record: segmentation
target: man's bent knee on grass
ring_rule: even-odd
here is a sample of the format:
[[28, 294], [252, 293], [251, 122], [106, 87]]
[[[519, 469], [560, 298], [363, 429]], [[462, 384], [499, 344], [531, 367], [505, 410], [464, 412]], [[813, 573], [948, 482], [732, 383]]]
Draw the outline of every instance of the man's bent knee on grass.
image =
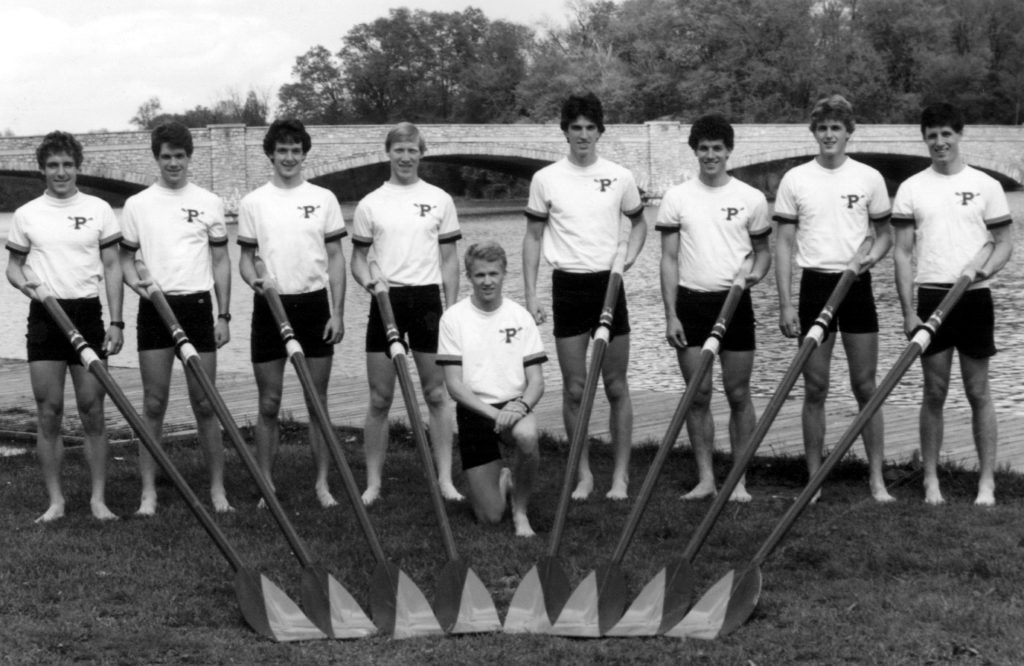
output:
[[[478, 521], [494, 524], [502, 521], [509, 494], [516, 535], [526, 537], [534, 535], [527, 516], [527, 506], [539, 462], [537, 425], [532, 410], [543, 394], [544, 384], [541, 364], [547, 359], [538, 330], [531, 315], [521, 306], [503, 297], [502, 287], [507, 267], [506, 253], [498, 244], [489, 241], [469, 246], [465, 256], [466, 275], [472, 285], [473, 293], [447, 310], [441, 319], [437, 362], [443, 369], [448, 391], [455, 401], [461, 459], [469, 486], [469, 498]], [[501, 466], [501, 442], [515, 447], [512, 469]]]

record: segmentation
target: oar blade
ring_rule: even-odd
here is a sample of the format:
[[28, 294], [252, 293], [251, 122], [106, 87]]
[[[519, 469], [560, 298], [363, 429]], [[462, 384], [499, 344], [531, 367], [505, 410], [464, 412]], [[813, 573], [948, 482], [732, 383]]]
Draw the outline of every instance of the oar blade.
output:
[[753, 612], [758, 603], [762, 587], [762, 576], [760, 568], [755, 566], [747, 570], [734, 586], [722, 626], [719, 632], [719, 636], [725, 636], [744, 624]]
[[607, 632], [622, 615], [626, 604], [626, 584], [621, 569], [613, 564], [606, 564], [587, 575], [581, 583], [572, 593], [552, 627], [551, 633], [564, 636], [597, 638]]
[[666, 570], [662, 569], [658, 574], [647, 583], [619, 621], [606, 632], [605, 636], [620, 637], [653, 636], [658, 634], [663, 618], [663, 608], [665, 600]]
[[[507, 633], [549, 633], [555, 619], [571, 593], [569, 580], [557, 558], [545, 557], [532, 567], [522, 579], [513, 596], [505, 620], [503, 630]], [[553, 615], [549, 610], [553, 605], [557, 607]]]
[[379, 631], [396, 639], [401, 639], [442, 634], [443, 632], [424, 594], [406, 574], [389, 562], [380, 562], [375, 569], [371, 580], [370, 603], [373, 619]]
[[664, 635], [679, 638], [692, 638], [713, 639], [717, 637], [724, 621], [736, 574], [734, 570], [730, 570], [727, 574], [714, 584], [697, 602], [681, 621], [664, 632]]
[[449, 561], [439, 575], [434, 607], [439, 622], [446, 633], [456, 634], [469, 633], [483, 633], [500, 631], [502, 626], [493, 599], [478, 575], [462, 560]]
[[236, 572], [234, 586], [243, 616], [249, 625], [259, 634], [277, 642], [288, 642], [325, 639], [329, 637], [312, 622], [300, 608], [277, 586], [263, 575], [247, 569], [241, 569]]
[[310, 619], [330, 637], [343, 640], [367, 637], [376, 632], [376, 627], [352, 596], [341, 584], [322, 567], [313, 565], [304, 569], [301, 586], [303, 605]]
[[662, 633], [682, 620], [690, 609], [693, 602], [695, 590], [695, 576], [690, 562], [684, 558], [677, 558], [668, 564], [665, 570], [664, 600], [662, 608], [662, 618], [658, 633]]

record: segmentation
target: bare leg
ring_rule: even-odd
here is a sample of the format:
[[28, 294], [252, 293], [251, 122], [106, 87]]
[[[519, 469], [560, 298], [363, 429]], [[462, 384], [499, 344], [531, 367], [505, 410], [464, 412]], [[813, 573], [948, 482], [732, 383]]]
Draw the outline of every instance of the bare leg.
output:
[[[337, 502], [330, 492], [328, 481], [329, 459], [326, 442], [321, 431], [315, 424], [312, 415], [314, 410], [309, 405], [307, 399], [307, 408], [310, 414], [309, 438], [316, 469], [315, 491], [321, 506], [325, 508], [336, 506]], [[327, 392], [333, 360], [332, 356], [308, 358], [308, 363], [319, 399], [322, 405], [327, 406]]]
[[[720, 354], [724, 389], [730, 408], [729, 432], [731, 449], [734, 460], [742, 453], [742, 448], [747, 445], [756, 426], [756, 416], [749, 389], [749, 382], [752, 370], [754, 355], [754, 351], [724, 351]], [[743, 475], [730, 496], [730, 501], [741, 502], [748, 502], [752, 499], [746, 487]]]
[[61, 489], [60, 475], [64, 451], [61, 434], [61, 426], [63, 414], [63, 401], [66, 363], [62, 361], [34, 361], [29, 364], [31, 383], [37, 410], [37, 425], [36, 448], [49, 501], [48, 509], [34, 521], [38, 523], [46, 523], [63, 517], [65, 512], [65, 499]]
[[[163, 422], [167, 407], [172, 365], [174, 361], [174, 348], [139, 351], [140, 372], [144, 390], [142, 419], [149, 433], [157, 443], [161, 443]], [[139, 443], [139, 466], [142, 489], [140, 505], [135, 515], [144, 516], [151, 516], [155, 514], [157, 505], [157, 494], [155, 484], [156, 463], [146, 447]]]
[[687, 433], [693, 450], [698, 473], [698, 484], [680, 498], [686, 500], [698, 500], [716, 495], [716, 486], [713, 470], [713, 455], [715, 436], [714, 422], [710, 409], [710, 404], [712, 385], [712, 371], [708, 372], [698, 388], [692, 385], [693, 377], [699, 367], [701, 359], [701, 347], [691, 346], [677, 352], [677, 359], [685, 381], [687, 391], [696, 391], [695, 396], [686, 418]]
[[629, 334], [617, 336], [610, 341], [603, 364], [603, 378], [610, 409], [610, 430], [614, 456], [614, 465], [611, 487], [605, 497], [614, 500], [624, 500], [628, 498], [629, 465], [632, 442], [633, 408], [627, 380], [627, 374], [629, 358]]
[[444, 382], [443, 370], [436, 363], [436, 354], [414, 352], [414, 358], [420, 378], [423, 395], [428, 411], [430, 437], [441, 494], [446, 500], [459, 501], [465, 499], [454, 486], [452, 472], [454, 416]]
[[943, 440], [944, 424], [943, 409], [948, 392], [952, 360], [952, 348], [927, 356], [921, 358], [923, 374], [924, 390], [919, 420], [920, 437], [924, 472], [925, 503], [936, 505], [944, 503], [937, 474], [939, 455]]
[[[555, 342], [559, 364], [563, 381], [562, 408], [564, 428], [570, 441], [574, 440], [576, 424], [582, 400], [587, 371], [586, 354], [589, 338], [586, 333], [571, 337], [556, 338]], [[583, 500], [588, 498], [593, 489], [593, 477], [589, 462], [589, 439], [585, 437], [578, 469], [578, 483], [572, 495], [572, 499]]]
[[959, 356], [962, 376], [966, 395], [972, 410], [972, 429], [979, 460], [979, 484], [975, 504], [981, 506], [993, 506], [995, 502], [994, 493], [995, 489], [994, 472], [995, 468], [998, 436], [998, 428], [996, 416], [989, 389], [988, 374], [989, 360], [969, 357], [961, 353]]
[[91, 482], [90, 508], [94, 517], [100, 520], [114, 520], [118, 517], [107, 507], [105, 500], [106, 469], [108, 450], [108, 443], [105, 426], [104, 411], [104, 391], [102, 385], [85, 367], [72, 364], [69, 368], [75, 389], [77, 405], [84, 432], [84, 452], [90, 470]]
[[369, 383], [369, 404], [364, 427], [364, 448], [367, 476], [367, 486], [362, 496], [363, 503], [368, 506], [372, 504], [379, 498], [382, 484], [382, 474], [389, 437], [388, 417], [393, 399], [395, 380], [395, 371], [392, 363], [383, 352], [367, 353], [366, 360], [367, 375]]
[[[831, 357], [836, 336], [832, 333], [811, 355], [803, 369], [805, 388], [804, 400], [802, 412], [802, 427], [806, 462], [809, 475], [813, 476], [821, 466], [826, 425], [825, 420], [825, 403], [829, 389]], [[820, 489], [811, 501], [816, 502], [821, 496]]]
[[[859, 406], [863, 408], [875, 392], [878, 349], [878, 333], [849, 334], [843, 333], [842, 338], [848, 361], [851, 386]], [[872, 497], [879, 502], [891, 502], [895, 499], [887, 491], [883, 475], [884, 457], [884, 423], [882, 411], [880, 408], [868, 422], [862, 433], [869, 465], [869, 486]]]
[[[272, 475], [272, 471], [280, 441], [279, 426], [279, 414], [282, 390], [285, 359], [277, 359], [253, 364], [258, 392], [258, 414], [254, 435], [257, 451], [257, 457], [260, 469], [271, 488], [275, 488]], [[265, 501], [261, 499], [259, 506], [265, 508]]]
[[534, 482], [539, 465], [539, 438], [535, 416], [530, 414], [519, 421], [513, 429], [511, 435], [516, 447], [516, 451], [512, 477], [512, 514], [516, 537], [534, 537], [535, 533], [530, 525], [527, 514], [528, 502], [533, 490]]
[[477, 521], [487, 525], [496, 525], [500, 523], [504, 515], [506, 507], [506, 495], [499, 481], [503, 476], [507, 477], [507, 468], [502, 467], [502, 461], [498, 459], [484, 464], [465, 469], [464, 473], [467, 484], [467, 495]]
[[[196, 419], [199, 443], [204, 453], [210, 474], [210, 495], [212, 504], [216, 512], [226, 512], [234, 510], [227, 499], [224, 483], [225, 455], [221, 428], [212, 405], [197, 382], [190, 373], [185, 373], [191, 408]], [[214, 382], [216, 377], [217, 361], [215, 352], [205, 352], [200, 354], [200, 362], [206, 375]]]

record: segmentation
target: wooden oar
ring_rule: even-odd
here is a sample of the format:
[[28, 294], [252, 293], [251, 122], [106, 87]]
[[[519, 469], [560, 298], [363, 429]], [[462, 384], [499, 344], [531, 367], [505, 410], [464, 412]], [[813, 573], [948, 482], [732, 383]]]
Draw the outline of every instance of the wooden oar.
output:
[[823, 308], [802, 341], [798, 351], [752, 432], [749, 440], [736, 456], [731, 469], [711, 506], [679, 557], [672, 560], [646, 585], [622, 618], [606, 635], [613, 636], [650, 636], [668, 631], [684, 618], [693, 600], [694, 578], [692, 563], [749, 465], [798, 378], [806, 362], [827, 336], [830, 323], [857, 276], [864, 259], [871, 248], [874, 240], [869, 237], [864, 241], [856, 254], [846, 267]]
[[372, 576], [369, 597], [372, 618], [380, 631], [398, 639], [442, 633], [441, 627], [424, 595], [408, 575], [387, 559], [376, 531], [362, 502], [357, 483], [349, 465], [341, 443], [331, 423], [326, 407], [320, 399], [302, 347], [296, 339], [275, 284], [267, 275], [264, 263], [258, 258], [255, 265], [268, 306], [279, 328], [288, 355], [302, 386], [311, 418], [315, 419], [331, 455], [341, 475], [349, 501], [376, 562]]
[[212, 407], [224, 430], [250, 475], [256, 483], [266, 504], [303, 569], [301, 589], [303, 604], [310, 619], [330, 637], [340, 639], [360, 638], [373, 634], [376, 628], [348, 591], [321, 565], [314, 561], [312, 554], [288, 517], [269, 482], [264, 475], [215, 385], [204, 369], [199, 354], [178, 321], [164, 294], [153, 280], [143, 261], [137, 259], [135, 266], [145, 292], [171, 334], [178, 355], [187, 371], [198, 384]]
[[374, 294], [386, 332], [389, 352], [398, 377], [414, 440], [419, 453], [431, 501], [448, 559], [438, 578], [434, 607], [438, 620], [446, 633], [475, 633], [499, 631], [502, 626], [492, 598], [479, 577], [459, 555], [441, 494], [412, 379], [407, 362], [407, 352], [398, 330], [390, 300], [387, 282], [374, 263], [370, 267]]
[[98, 355], [88, 344], [47, 288], [27, 266], [24, 273], [31, 283], [35, 283], [34, 292], [79, 355], [84, 366], [95, 376], [146, 448], [171, 480], [189, 508], [235, 572], [234, 587], [243, 617], [257, 633], [274, 641], [293, 641], [323, 639], [328, 638], [279, 587], [261, 574], [245, 566], [238, 552], [233, 548], [220, 528], [187, 483], [164, 450], [147, 429], [142, 419], [115, 381]]
[[678, 437], [687, 415], [719, 351], [723, 337], [743, 294], [753, 262], [753, 255], [745, 259], [733, 281], [713, 327], [701, 350], [699, 365], [691, 377], [673, 415], [624, 526], [610, 560], [589, 574], [571, 595], [550, 632], [554, 634], [581, 637], [600, 637], [610, 630], [622, 616], [626, 605], [626, 581], [620, 566], [650, 499], [668, 456]]
[[605, 354], [609, 341], [614, 312], [622, 282], [624, 251], [618, 251], [612, 267], [597, 328], [594, 333], [594, 342], [580, 406], [571, 442], [560, 495], [549, 540], [547, 553], [525, 575], [514, 593], [504, 624], [504, 631], [508, 633], [546, 633], [550, 631], [570, 596], [571, 588], [568, 577], [558, 555], [571, 496], [572, 488], [588, 433], [590, 417]]
[[761, 565], [770, 555], [820, 489], [831, 470], [835, 467], [851, 446], [911, 365], [926, 348], [948, 314], [955, 306], [991, 254], [994, 245], [990, 242], [975, 256], [928, 319], [914, 334], [910, 342], [831, 452], [746, 566], [737, 577], [735, 570], [729, 572], [712, 587], [683, 619], [664, 635], [677, 637], [712, 639], [730, 633], [744, 623], [757, 605], [762, 585]]

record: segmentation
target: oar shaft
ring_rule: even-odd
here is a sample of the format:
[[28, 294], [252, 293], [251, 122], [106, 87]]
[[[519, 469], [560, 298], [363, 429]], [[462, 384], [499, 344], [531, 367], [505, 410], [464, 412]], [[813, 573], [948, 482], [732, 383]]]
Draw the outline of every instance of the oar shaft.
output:
[[304, 568], [313, 565], [313, 556], [292, 524], [249, 448], [223, 399], [212, 380], [203, 368], [200, 357], [181, 326], [163, 292], [157, 288], [150, 286], [148, 293], [150, 300], [170, 331], [179, 355], [187, 370], [196, 381], [209, 402], [229, 439], [256, 484], [296, 557]]
[[316, 390], [315, 383], [303, 352], [295, 337], [279, 294], [275, 288], [264, 285], [264, 296], [273, 315], [278, 324], [291, 361], [306, 396], [308, 405], [342, 477], [343, 484], [364, 535], [377, 562], [382, 563], [387, 561], [379, 538], [371, 522], [360, 495], [357, 483], [345, 456], [341, 443], [332, 425], [325, 406]]
[[594, 336], [594, 344], [591, 354], [591, 360], [587, 373], [580, 405], [574, 427], [560, 495], [548, 544], [548, 557], [556, 557], [559, 549], [571, 498], [572, 484], [574, 480], [588, 433], [593, 404], [613, 321], [614, 311], [622, 281], [621, 272], [614, 270], [610, 274], [598, 326]]
[[810, 479], [804, 489], [784, 515], [751, 560], [750, 567], [760, 566], [771, 553], [811, 501], [829, 474], [849, 449], [911, 365], [927, 346], [949, 312], [956, 304], [973, 279], [973, 274], [961, 276], [943, 299], [924, 325], [917, 332], [870, 398], [847, 429], [835, 447]]
[[66, 335], [88, 369], [98, 380], [118, 409], [147, 449], [171, 480], [191, 511], [236, 572], [242, 569], [244, 565], [240, 556], [227, 540], [224, 534], [174, 465], [164, 450], [150, 433], [141, 417], [136, 411], [128, 398], [115, 381], [102, 361], [91, 348], [52, 295], [44, 295], [45, 287], [38, 287], [37, 292], [50, 315]]

